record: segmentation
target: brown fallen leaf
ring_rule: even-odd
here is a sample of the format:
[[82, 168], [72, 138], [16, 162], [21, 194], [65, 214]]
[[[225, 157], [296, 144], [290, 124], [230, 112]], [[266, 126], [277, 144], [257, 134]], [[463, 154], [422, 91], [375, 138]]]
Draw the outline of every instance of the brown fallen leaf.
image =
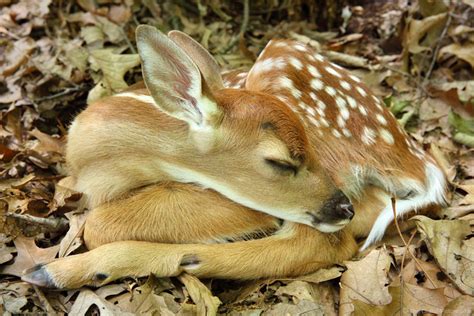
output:
[[0, 248], [0, 264], [4, 264], [14, 258], [13, 257], [12, 253], [15, 253], [16, 251], [17, 250], [13, 247], [7, 247], [7, 246], [3, 244]]
[[[260, 315], [264, 316], [285, 315], [325, 315], [323, 310], [321, 306], [320, 306], [314, 302], [306, 300], [301, 300], [298, 304], [280, 303], [273, 305], [267, 310]], [[258, 309], [255, 314], [259, 316]], [[254, 315], [252, 313], [246, 315]]]
[[7, 189], [14, 188], [19, 188], [26, 184], [35, 178], [35, 175], [31, 173], [27, 175], [20, 179], [6, 179], [0, 180], [0, 191], [3, 191]]
[[325, 269], [321, 269], [311, 274], [306, 275], [296, 278], [294, 279], [313, 283], [319, 283], [335, 279], [341, 276], [344, 269], [340, 267], [335, 266], [330, 268]]
[[389, 289], [390, 294], [393, 298], [392, 302], [384, 306], [376, 306], [360, 301], [354, 301], [353, 303], [355, 307], [354, 316], [360, 316], [397, 315], [417, 315], [422, 312], [428, 312], [438, 315], [442, 313], [447, 301], [442, 288], [438, 289], [428, 289], [407, 283], [406, 282], [403, 286], [391, 287]]
[[31, 149], [38, 152], [43, 153], [56, 153], [62, 155], [64, 154], [64, 150], [65, 144], [63, 140], [44, 133], [36, 128], [32, 131], [28, 133], [36, 138], [40, 141]]
[[442, 48], [439, 53], [440, 56], [444, 54], [450, 54], [455, 56], [458, 58], [463, 60], [467, 62], [474, 68], [474, 43], [469, 43], [462, 45], [457, 43], [453, 43]]
[[70, 310], [69, 315], [85, 315], [89, 310], [91, 306], [95, 305], [99, 310], [101, 316], [126, 315], [135, 315], [135, 314], [123, 311], [111, 303], [95, 294], [95, 293], [88, 289], [83, 289], [78, 296], [75, 301]]
[[463, 293], [474, 295], [474, 239], [465, 240], [466, 236], [471, 235], [471, 229], [468, 221], [458, 220], [433, 220], [424, 216], [416, 216], [411, 219], [416, 220], [416, 225], [430, 252], [434, 257], [441, 268], [444, 272]]
[[474, 297], [467, 295], [463, 295], [453, 300], [447, 304], [443, 312], [443, 315], [449, 316], [454, 315], [472, 315], [474, 312]]
[[441, 13], [436, 15], [430, 16], [421, 20], [416, 20], [412, 19], [410, 22], [407, 35], [406, 34], [407, 47], [409, 52], [415, 54], [419, 53], [425, 50], [429, 49], [429, 47], [420, 45], [420, 41], [427, 36], [427, 33], [431, 32], [441, 25], [446, 21], [447, 15], [446, 13]]
[[58, 252], [59, 248], [59, 245], [54, 246], [49, 248], [41, 248], [37, 247], [34, 238], [17, 237], [14, 241], [15, 246], [17, 250], [18, 254], [13, 263], [2, 267], [0, 267], [0, 274], [4, 274], [18, 276], [18, 277], [22, 276], [24, 270], [32, 267], [37, 264], [41, 263], [45, 263], [53, 260]]
[[388, 274], [390, 267], [391, 259], [388, 253], [384, 248], [372, 250], [367, 256], [359, 261], [346, 261], [347, 270], [342, 275], [340, 282], [340, 314], [344, 315], [348, 315], [354, 311], [354, 306], [352, 303], [356, 300], [373, 305], [387, 305], [393, 300], [389, 293], [388, 285], [389, 283]]
[[132, 293], [127, 293], [113, 300], [115, 305], [123, 311], [126, 312], [135, 314], [155, 314], [167, 316], [170, 315], [175, 315], [169, 309], [163, 297], [156, 294], [161, 292], [169, 287], [166, 279], [162, 280], [150, 275], [147, 281], [142, 285], [133, 289]]
[[[280, 286], [275, 292], [275, 294], [282, 303], [290, 303], [295, 305], [297, 307], [292, 307], [285, 305], [279, 308], [299, 309], [303, 309], [307, 307], [310, 302], [313, 306], [314, 311], [321, 310], [323, 315], [336, 315], [336, 310], [334, 304], [334, 293], [331, 288], [327, 283], [320, 284], [310, 283], [302, 281], [293, 281], [286, 285]], [[311, 312], [307, 310], [306, 312]]]
[[69, 220], [69, 230], [61, 241], [59, 251], [59, 257], [64, 257], [68, 255], [78, 248], [83, 245], [83, 241], [82, 237], [86, 218], [87, 218], [88, 212], [79, 212], [77, 213], [67, 213], [66, 216]]
[[61, 213], [65, 213], [73, 210], [79, 206], [78, 202], [82, 196], [82, 194], [74, 190], [75, 181], [73, 177], [65, 177], [58, 182], [55, 186], [55, 190], [53, 200], [49, 204], [49, 208], [50, 210], [48, 214], [49, 215], [54, 212], [61, 211]]
[[217, 315], [217, 310], [221, 302], [217, 297], [213, 296], [211, 292], [199, 279], [194, 276], [190, 275], [186, 273], [182, 273], [178, 278], [185, 286], [191, 298], [197, 307], [197, 315]]
[[102, 71], [103, 77], [101, 81], [89, 92], [88, 103], [90, 103], [100, 98], [122, 90], [128, 87], [128, 86], [124, 79], [124, 75], [131, 69], [139, 65], [140, 61], [138, 54], [122, 54], [122, 55], [114, 53], [112, 49], [100, 49], [92, 51], [91, 56], [93, 58], [93, 62], [92, 66]]
[[474, 184], [468, 184], [464, 185], [459, 185], [458, 187], [465, 191], [467, 194], [459, 203], [459, 205], [473, 205], [474, 203]]

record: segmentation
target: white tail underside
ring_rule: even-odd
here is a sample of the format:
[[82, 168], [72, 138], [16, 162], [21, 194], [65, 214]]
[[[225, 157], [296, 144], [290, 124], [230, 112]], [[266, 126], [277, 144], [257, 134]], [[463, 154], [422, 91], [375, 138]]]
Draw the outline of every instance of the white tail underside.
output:
[[[396, 215], [399, 217], [411, 211], [416, 211], [431, 204], [443, 204], [445, 201], [444, 191], [445, 185], [445, 178], [441, 170], [433, 164], [427, 161], [425, 169], [426, 178], [425, 191], [417, 195], [410, 199], [402, 200], [396, 200]], [[394, 220], [394, 213], [390, 201], [388, 204], [381, 212], [373, 226], [363, 246], [362, 246], [361, 251], [365, 249], [382, 238], [388, 225]]]

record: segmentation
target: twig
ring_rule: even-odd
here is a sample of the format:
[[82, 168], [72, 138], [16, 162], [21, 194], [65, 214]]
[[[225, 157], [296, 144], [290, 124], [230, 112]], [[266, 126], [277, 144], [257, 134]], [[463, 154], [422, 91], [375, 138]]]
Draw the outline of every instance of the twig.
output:
[[84, 86], [79, 86], [77, 87], [73, 87], [67, 88], [60, 92], [55, 94], [39, 98], [34, 101], [39, 102], [40, 102], [57, 98], [71, 93], [80, 91], [88, 89]]
[[[404, 263], [407, 251], [404, 251], [402, 258], [401, 265], [400, 276], [399, 274], [401, 291], [400, 302], [400, 310], [403, 310], [403, 302], [404, 294], [403, 296], [404, 286], [403, 273], [404, 267]], [[414, 230], [408, 241], [408, 246], [410, 245], [413, 239], [416, 234], [416, 230]]]
[[34, 285], [33, 286], [33, 287], [37, 295], [39, 300], [43, 306], [48, 316], [49, 315], [56, 315], [58, 314], [51, 305], [47, 299], [44, 294], [39, 288], [38, 286]]
[[5, 215], [8, 217], [14, 218], [26, 221], [27, 222], [36, 224], [47, 227], [48, 228], [52, 231], [58, 232], [66, 230], [66, 229], [68, 225], [68, 221], [62, 218], [42, 218], [34, 216], [28, 214], [6, 213]]
[[243, 1], [244, 7], [243, 14], [243, 18], [240, 30], [238, 35], [233, 38], [229, 44], [222, 52], [222, 54], [224, 54], [228, 52], [239, 40], [243, 39], [244, 36], [248, 26], [249, 20], [249, 0], [245, 0]]
[[406, 248], [406, 250], [411, 256], [420, 269], [422, 271], [423, 271], [426, 276], [431, 283], [432, 283], [433, 287], [436, 287], [436, 285], [427, 272], [424, 270], [419, 261], [415, 256], [409, 249], [409, 245], [408, 244], [405, 240], [402, 233], [398, 223], [396, 209], [396, 202], [395, 197], [391, 199], [392, 204], [392, 208], [394, 216], [394, 220], [396, 227], [398, 233], [403, 243]]
[[133, 54], [137, 54], [137, 52], [134, 46], [129, 39], [126, 32], [125, 33], [124, 26], [121, 26], [120, 29], [123, 36], [129, 48]]
[[443, 39], [446, 35], [448, 29], [451, 23], [452, 19], [452, 17], [451, 12], [448, 12], [448, 17], [442, 32], [437, 42], [437, 44], [433, 53], [432, 60], [429, 68], [427, 73], [424, 78], [423, 85], [427, 85], [426, 84], [430, 77], [434, 68], [439, 51], [441, 47], [441, 43]]

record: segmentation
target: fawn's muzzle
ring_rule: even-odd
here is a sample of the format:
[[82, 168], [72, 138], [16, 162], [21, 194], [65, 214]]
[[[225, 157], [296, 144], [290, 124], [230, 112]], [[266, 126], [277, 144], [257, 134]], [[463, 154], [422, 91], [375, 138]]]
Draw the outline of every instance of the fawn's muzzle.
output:
[[313, 218], [313, 226], [317, 229], [323, 232], [328, 232], [328, 233], [337, 231], [341, 229], [350, 222], [350, 221], [354, 216], [354, 209], [349, 199], [342, 191], [338, 190], [335, 194], [324, 203], [322, 207], [317, 214], [311, 214]]
[[354, 210], [352, 205], [350, 201], [346, 195], [342, 191], [338, 190], [330, 199], [326, 201], [321, 210], [320, 214], [320, 218], [323, 222], [330, 223], [338, 224], [340, 222], [350, 221], [354, 215]]

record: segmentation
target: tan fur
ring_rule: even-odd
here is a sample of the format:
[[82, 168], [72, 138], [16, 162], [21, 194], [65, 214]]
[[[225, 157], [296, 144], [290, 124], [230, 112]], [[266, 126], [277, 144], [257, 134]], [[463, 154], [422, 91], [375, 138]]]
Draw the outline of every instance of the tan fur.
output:
[[[87, 284], [100, 285], [125, 276], [144, 276], [151, 273], [161, 276], [173, 276], [185, 271], [201, 277], [248, 279], [252, 278], [294, 276], [312, 272], [320, 268], [351, 258], [357, 251], [356, 238], [366, 237], [380, 212], [405, 179], [422, 183], [425, 177], [423, 172], [424, 164], [410, 153], [403, 134], [387, 109], [377, 110], [371, 101], [359, 98], [372, 112], [383, 111], [397, 145], [367, 146], [358, 141], [344, 140], [309, 127], [294, 108], [297, 101], [285, 90], [272, 90], [278, 77], [286, 76], [296, 82], [300, 90], [308, 89], [307, 72], [273, 72], [264, 79], [252, 70], [247, 78], [232, 72], [222, 81], [236, 85], [246, 85], [247, 89], [216, 89], [222, 82], [214, 67], [205, 67], [210, 58], [207, 54], [195, 65], [189, 57], [200, 53], [195, 44], [187, 46], [187, 55], [174, 44], [148, 27], [140, 27], [138, 38], [147, 88], [139, 83], [123, 94], [103, 99], [91, 105], [76, 118], [70, 129], [66, 155], [71, 175], [76, 179], [76, 189], [83, 192], [92, 211], [86, 223], [84, 238], [90, 251], [83, 254], [62, 258], [28, 272], [23, 279], [38, 285], [71, 288]], [[327, 222], [320, 211], [328, 200], [338, 191], [337, 187], [345, 188], [351, 195], [355, 216], [347, 227], [335, 233], [325, 234], [315, 229], [314, 217]], [[279, 173], [266, 163], [266, 158], [288, 162], [298, 168], [296, 174]], [[376, 126], [374, 118], [358, 116], [354, 118], [354, 124]], [[261, 55], [275, 57], [285, 52], [271, 46]], [[326, 118], [336, 125], [335, 110], [329, 110]], [[337, 85], [330, 75], [322, 77], [325, 85]], [[323, 93], [322, 97], [329, 107], [334, 105], [334, 99]], [[363, 171], [363, 176], [353, 171], [354, 164]], [[159, 54], [160, 60], [152, 64], [154, 54]], [[326, 64], [321, 62], [319, 71], [324, 72]], [[404, 164], [408, 161], [412, 167], [408, 171]], [[279, 93], [288, 103], [277, 98]], [[348, 81], [348, 73], [340, 71]]]

